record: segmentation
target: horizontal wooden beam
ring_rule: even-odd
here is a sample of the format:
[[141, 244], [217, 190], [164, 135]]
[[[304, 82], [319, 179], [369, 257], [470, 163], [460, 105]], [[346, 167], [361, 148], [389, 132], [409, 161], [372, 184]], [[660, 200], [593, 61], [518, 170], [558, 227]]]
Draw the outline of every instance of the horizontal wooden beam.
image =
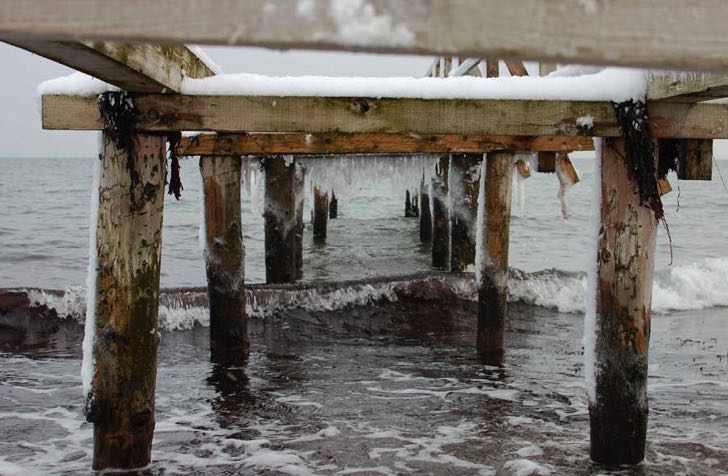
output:
[[598, 1], [570, 0], [409, 0], [405, 2], [386, 0], [362, 0], [354, 3], [325, 0], [246, 0], [216, 0], [214, 8], [202, 0], [171, 0], [115, 2], [111, 11], [108, 3], [95, 0], [0, 0], [0, 36], [8, 34], [59, 40], [83, 39], [134, 42], [158, 42], [261, 46], [279, 48], [305, 48], [378, 52], [390, 52], [549, 61], [565, 63], [606, 64], [692, 70], [728, 70], [728, 42], [724, 36], [728, 15], [724, 0], [702, 0], [687, 3], [683, 0], [620, 0]]
[[[133, 95], [138, 112], [137, 131], [214, 131], [224, 133], [254, 132], [351, 133], [436, 134], [533, 136], [584, 136], [617, 137], [620, 133], [612, 105], [607, 102], [523, 100], [442, 100], [303, 97], [228, 96]], [[651, 132], [657, 138], [728, 138], [728, 105], [654, 102], [648, 104]], [[52, 130], [100, 130], [103, 126], [96, 97], [64, 96], [50, 96], [42, 97], [42, 119], [44, 128]], [[577, 125], [583, 117], [588, 117], [594, 128], [586, 129]]]
[[279, 133], [277, 134], [206, 134], [183, 138], [177, 151], [180, 156], [299, 154], [403, 154], [430, 153], [483, 153], [496, 150], [529, 151], [573, 151], [594, 150], [592, 139], [587, 137], [573, 137], [551, 136], [546, 137], [461, 135], [368, 134], [324, 133], [311, 134], [293, 133]]
[[672, 102], [698, 102], [728, 97], [728, 74], [683, 72], [650, 72], [648, 82], [647, 97], [652, 100], [664, 100]]
[[183, 77], [200, 78], [211, 76], [215, 73], [186, 46], [178, 46], [154, 44], [132, 44], [101, 42], [55, 41], [24, 37], [0, 36], [0, 40], [57, 62], [100, 79], [124, 90], [143, 93], [179, 92]]

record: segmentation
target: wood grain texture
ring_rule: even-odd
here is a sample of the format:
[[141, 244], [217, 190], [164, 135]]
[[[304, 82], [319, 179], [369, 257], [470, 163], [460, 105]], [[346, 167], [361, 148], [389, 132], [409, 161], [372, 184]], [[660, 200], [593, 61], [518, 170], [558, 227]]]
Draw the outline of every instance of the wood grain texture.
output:
[[127, 91], [145, 93], [179, 92], [183, 77], [203, 78], [214, 74], [194, 53], [184, 46], [153, 44], [131, 44], [95, 41], [91, 42], [57, 41], [9, 36], [0, 38], [1, 40], [95, 77]]
[[265, 156], [261, 161], [265, 174], [265, 192], [264, 214], [266, 283], [286, 283], [295, 282], [297, 275], [297, 244], [296, 235], [297, 229], [296, 182], [295, 165], [286, 161], [282, 156]]
[[226, 154], [239, 155], [299, 154], [382, 154], [445, 153], [482, 153], [496, 150], [531, 151], [577, 151], [594, 150], [593, 140], [587, 137], [549, 136], [538, 137], [528, 136], [443, 135], [439, 134], [419, 135], [415, 134], [335, 133], [317, 133], [311, 134], [293, 133], [261, 134], [207, 134], [182, 138], [178, 151], [179, 156], [216, 155]]
[[477, 205], [480, 181], [480, 169], [484, 154], [451, 154], [449, 168], [449, 184], [448, 188], [450, 209], [450, 252], [451, 256], [450, 267], [450, 272], [463, 272], [474, 263], [475, 256]]
[[665, 100], [673, 102], [697, 102], [722, 98], [728, 96], [728, 74], [681, 72], [677, 73], [671, 72], [650, 72], [648, 78], [647, 99], [652, 100]]
[[[366, 0], [349, 9], [329, 0], [314, 0], [302, 7], [297, 0], [247, 0], [216, 0], [214, 9], [201, 0], [160, 0], [153, 2], [117, 2], [111, 15], [107, 3], [94, 0], [78, 0], [60, 3], [55, 0], [1, 0], [0, 5], [0, 33], [66, 40], [74, 39], [260, 46], [289, 49], [304, 48], [378, 52], [396, 52], [467, 57], [490, 57], [586, 64], [604, 64], [697, 70], [728, 70], [728, 47], [724, 30], [728, 20], [728, 13], [723, 0], [705, 0], [686, 3], [682, 0], [619, 0], [601, 1], [565, 0], [412, 0], [405, 2], [390, 0]], [[358, 34], [352, 34], [352, 24], [357, 27]]]

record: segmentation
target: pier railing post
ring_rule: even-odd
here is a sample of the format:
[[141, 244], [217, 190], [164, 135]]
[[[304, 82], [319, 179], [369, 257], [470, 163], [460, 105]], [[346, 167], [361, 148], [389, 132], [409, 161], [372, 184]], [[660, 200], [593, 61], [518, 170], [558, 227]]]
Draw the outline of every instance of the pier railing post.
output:
[[93, 353], [95, 360], [95, 374], [93, 380], [93, 393], [87, 407], [87, 418], [94, 423], [94, 445], [93, 468], [97, 470], [111, 468], [126, 469], [143, 467], [150, 463], [152, 442], [155, 423], [155, 396], [157, 353], [159, 340], [158, 317], [162, 225], [166, 162], [164, 137], [158, 135], [130, 134], [131, 153], [118, 147], [114, 140], [103, 134], [97, 231], [97, 256], [95, 297], [95, 335]]
[[432, 221], [433, 225], [432, 238], [432, 264], [433, 268], [448, 270], [450, 262], [450, 234], [448, 200], [448, 188], [449, 156], [443, 156], [439, 158], [436, 167], [436, 172], [432, 179], [432, 185], [431, 189], [432, 199]]
[[297, 260], [296, 243], [296, 207], [295, 166], [293, 160], [287, 160], [282, 156], [265, 156], [262, 160], [265, 175], [265, 196], [264, 201], [266, 283], [287, 283], [296, 281], [296, 264]]
[[321, 188], [318, 185], [314, 187], [313, 232], [314, 242], [323, 243], [326, 241], [327, 233], [327, 227], [329, 203], [328, 192], [322, 192]]
[[450, 271], [455, 272], [463, 272], [470, 265], [474, 264], [475, 252], [475, 230], [477, 211], [477, 203], [479, 188], [480, 165], [482, 160], [482, 154], [452, 154], [450, 159], [449, 174], [450, 231], [451, 237], [450, 243], [451, 251]]
[[[594, 399], [589, 406], [591, 429], [591, 458], [597, 462], [613, 465], [638, 463], [644, 459], [648, 413], [647, 384], [652, 288], [657, 221], [652, 210], [642, 205], [636, 183], [631, 179], [625, 159], [625, 139], [603, 139], [601, 166], [601, 191], [600, 224], [597, 256], [595, 354]], [[654, 160], [653, 156], [643, 160]]]
[[477, 351], [484, 361], [492, 365], [499, 365], [503, 362], [505, 326], [507, 313], [508, 261], [511, 210], [511, 197], [513, 170], [513, 152], [495, 152], [487, 154], [483, 165], [486, 169], [484, 181], [481, 185], [484, 189], [485, 207], [483, 229], [478, 231], [481, 235], [482, 248], [479, 266], [481, 270], [478, 285], [478, 318]]
[[203, 193], [205, 229], [205, 258], [208, 287], [210, 318], [210, 346], [212, 360], [217, 363], [236, 363], [246, 360], [249, 346], [245, 313], [244, 270], [244, 250], [242, 232], [241, 207], [241, 177], [242, 161], [241, 157], [225, 156], [205, 156], [200, 158], [200, 170], [203, 182]]

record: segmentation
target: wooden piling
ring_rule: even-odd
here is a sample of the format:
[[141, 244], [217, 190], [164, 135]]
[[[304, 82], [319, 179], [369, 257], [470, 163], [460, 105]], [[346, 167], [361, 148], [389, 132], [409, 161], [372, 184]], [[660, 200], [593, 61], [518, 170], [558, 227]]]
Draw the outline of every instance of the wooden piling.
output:
[[682, 180], [699, 180], [712, 181], [713, 155], [713, 139], [687, 139], [681, 141], [684, 152], [679, 158], [678, 171], [678, 178]]
[[427, 191], [425, 181], [424, 170], [420, 186], [420, 219], [419, 223], [420, 227], [419, 231], [420, 233], [420, 241], [423, 243], [431, 243], [432, 239], [432, 219], [430, 207], [430, 197]]
[[144, 134], [131, 134], [131, 156], [107, 136], [103, 137], [97, 230], [96, 297], [93, 394], [88, 405], [87, 419], [94, 423], [94, 445], [93, 468], [97, 470], [110, 468], [129, 469], [149, 465], [155, 420], [155, 394], [157, 354], [159, 335], [157, 324], [158, 314], [162, 224], [166, 164], [164, 137]]
[[[653, 212], [642, 205], [636, 184], [631, 180], [625, 160], [625, 140], [619, 139], [604, 139], [601, 164], [601, 223], [598, 242], [597, 273], [595, 367], [595, 400], [589, 404], [592, 460], [608, 465], [635, 464], [644, 459], [648, 412], [647, 389], [648, 361], [648, 346], [650, 333], [651, 301], [657, 221]], [[644, 160], [655, 160], [645, 156]]]
[[295, 167], [293, 161], [287, 160], [282, 156], [267, 156], [262, 159], [262, 164], [265, 171], [265, 202], [264, 209], [266, 282], [271, 283], [285, 283], [294, 282], [296, 278], [296, 216]]
[[480, 278], [478, 284], [478, 321], [477, 350], [484, 362], [493, 365], [500, 365], [503, 361], [505, 327], [507, 311], [508, 256], [511, 207], [511, 195], [513, 171], [513, 153], [509, 152], [488, 153], [485, 160], [486, 170], [484, 188], [485, 205], [484, 228], [477, 231], [482, 234], [482, 244], [480, 268]]
[[411, 197], [410, 191], [406, 189], [405, 200], [405, 204], [404, 211], [405, 217], [409, 218], [419, 216], [415, 212], [415, 207]]
[[241, 180], [242, 158], [233, 156], [202, 156], [199, 164], [203, 182], [205, 233], [206, 248], [205, 257], [210, 315], [210, 339], [211, 361], [222, 364], [238, 364], [246, 361], [249, 347], [245, 311], [244, 273], [244, 252], [241, 215]]
[[449, 169], [449, 187], [451, 251], [450, 271], [455, 272], [464, 272], [469, 265], [474, 264], [475, 254], [475, 246], [477, 206], [479, 187], [480, 165], [483, 158], [483, 154], [451, 154]]
[[450, 238], [449, 215], [447, 199], [448, 199], [448, 183], [449, 155], [440, 157], [436, 166], [436, 172], [432, 179], [432, 185], [431, 189], [432, 197], [432, 267], [438, 269], [448, 269], [450, 261], [450, 248], [449, 244]]
[[335, 191], [332, 189], [331, 193], [331, 197], [329, 205], [329, 219], [336, 219], [338, 216], [338, 199], [335, 194]]
[[314, 186], [314, 199], [313, 222], [313, 232], [314, 242], [323, 243], [326, 241], [327, 233], [327, 226], [329, 202], [328, 193], [322, 192], [319, 186]]
[[298, 281], [303, 278], [303, 249], [304, 217], [305, 179], [306, 169], [300, 163], [296, 163], [295, 166], [294, 188], [296, 208], [295, 252], [295, 276]]

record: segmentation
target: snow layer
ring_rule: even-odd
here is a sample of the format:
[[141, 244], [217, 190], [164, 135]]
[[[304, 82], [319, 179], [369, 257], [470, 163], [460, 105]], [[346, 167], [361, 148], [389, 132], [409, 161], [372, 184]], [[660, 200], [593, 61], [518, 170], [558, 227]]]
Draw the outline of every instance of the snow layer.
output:
[[[553, 74], [545, 77], [516, 77], [482, 78], [473, 77], [435, 78], [394, 77], [382, 78], [305, 76], [297, 77], [271, 77], [248, 73], [224, 74], [202, 79], [185, 78], [182, 84], [181, 93], [191, 95], [299, 96], [397, 98], [448, 99], [502, 99], [547, 100], [622, 101], [631, 99], [638, 100], [645, 98], [647, 73], [643, 70], [618, 68], [606, 68], [593, 73], [571, 76]], [[100, 81], [78, 72], [68, 76], [44, 82], [38, 88], [38, 94], [94, 95], [114, 88]]]

